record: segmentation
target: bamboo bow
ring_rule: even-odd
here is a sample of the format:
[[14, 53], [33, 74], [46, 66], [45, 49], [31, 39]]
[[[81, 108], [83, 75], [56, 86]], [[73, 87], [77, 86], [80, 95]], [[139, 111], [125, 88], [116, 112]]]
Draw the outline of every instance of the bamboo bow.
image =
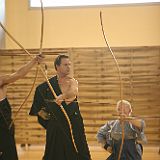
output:
[[[64, 108], [62, 107], [64, 106], [59, 106], [63, 113], [68, 123], [71, 135], [71, 139], [76, 152], [78, 153], [78, 149], [77, 149], [73, 135], [72, 126], [69, 118]], [[3, 25], [0, 21], [0, 25], [7, 35], [26, 53], [32, 58], [33, 57], [31, 53], [26, 49], [11, 35]], [[42, 0], [40, 0], [41, 6], [42, 19], [41, 28], [41, 34], [40, 47], [39, 51], [40, 49], [40, 53], [42, 53], [43, 36], [44, 23], [44, 19], [43, 4]], [[39, 63], [39, 68], [42, 73], [42, 74], [46, 80], [47, 83], [54, 97], [57, 98], [57, 96], [54, 90], [49, 81], [49, 79], [48, 79], [46, 74], [45, 73], [45, 72], [40, 64]], [[22, 107], [22, 104], [20, 109], [18, 109], [18, 113]], [[12, 121], [12, 124], [10, 126], [14, 123]], [[23, 105], [25, 103], [24, 101]], [[27, 97], [29, 97], [28, 95]]]
[[[104, 30], [103, 23], [102, 13], [100, 10], [100, 19], [102, 32], [104, 40], [107, 46], [108, 47], [111, 54], [115, 63], [118, 73], [119, 77], [120, 85], [120, 100], [123, 100], [123, 83], [122, 79], [121, 72], [118, 62], [109, 44]], [[121, 120], [122, 135], [121, 143], [118, 156], [118, 160], [120, 160], [121, 155], [123, 147], [125, 135], [124, 128], [124, 119], [123, 121], [120, 116], [120, 121], [121, 119], [122, 121]]]

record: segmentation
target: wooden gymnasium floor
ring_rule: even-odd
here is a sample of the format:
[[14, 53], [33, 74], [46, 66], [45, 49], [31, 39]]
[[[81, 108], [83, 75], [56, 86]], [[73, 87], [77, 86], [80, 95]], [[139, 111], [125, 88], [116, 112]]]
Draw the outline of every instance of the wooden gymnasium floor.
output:
[[[17, 147], [19, 156], [19, 160], [41, 160], [42, 154], [43, 156], [44, 147], [42, 146], [33, 146], [33, 145], [29, 147], [23, 147], [23, 148], [18, 145]], [[143, 160], [160, 160], [159, 147], [157, 146], [144, 146], [144, 151]], [[98, 146], [91, 146], [90, 149], [92, 157], [93, 160], [106, 160], [106, 158], [108, 154], [108, 153], [103, 150], [103, 149]]]

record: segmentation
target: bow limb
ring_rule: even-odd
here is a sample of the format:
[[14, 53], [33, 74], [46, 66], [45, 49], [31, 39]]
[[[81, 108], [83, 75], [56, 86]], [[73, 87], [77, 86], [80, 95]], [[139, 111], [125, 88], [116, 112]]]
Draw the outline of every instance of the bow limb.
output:
[[[72, 127], [70, 120], [66, 112], [63, 107], [64, 106], [60, 106], [61, 109], [64, 114], [64, 116], [65, 116], [69, 126], [71, 134], [71, 139], [74, 146], [76, 152], [78, 153], [77, 147], [76, 146], [75, 141], [73, 136]], [[33, 57], [29, 52], [29, 51], [24, 48], [16, 39], [12, 36], [2, 24], [1, 22], [0, 25], [8, 36], [17, 44], [20, 48], [32, 58]], [[55, 98], [57, 98], [57, 96], [47, 77], [47, 76], [44, 71], [41, 65], [39, 63], [39, 67], [42, 73], [42, 74], [46, 80], [47, 83], [51, 91]], [[40, 48], [41, 48], [40, 50], [42, 51], [42, 45], [43, 39], [41, 35], [41, 43]], [[42, 1], [42, 0], [41, 1], [41, 11], [43, 10]], [[43, 29], [41, 29], [41, 33], [43, 34]], [[42, 25], [43, 27], [43, 22]], [[42, 14], [43, 16], [43, 13]]]
[[[20, 106], [17, 112], [16, 113], [14, 118], [9, 126], [9, 130], [11, 128], [16, 119], [16, 118], [18, 115], [24, 104], [25, 104], [29, 97], [32, 92], [32, 91], [34, 88], [35, 84], [38, 74], [38, 66], [36, 70], [36, 75], [34, 79], [34, 81], [28, 94]], [[18, 42], [8, 31], [0, 21], [0, 25], [6, 34], [20, 47], [25, 53], [32, 58], [33, 58], [33, 55]], [[42, 1], [41, 3], [41, 7], [42, 17], [41, 32], [40, 48], [40, 54], [42, 51], [43, 35], [43, 29], [44, 19]]]
[[[121, 71], [117, 60], [109, 44], [104, 30], [103, 23], [102, 13], [100, 10], [100, 19], [102, 32], [104, 40], [107, 46], [108, 47], [111, 54], [113, 58], [118, 72], [120, 84], [120, 98], [122, 101], [123, 97], [123, 85]], [[121, 123], [122, 134], [121, 143], [118, 156], [118, 160], [120, 160], [121, 155], [123, 148], [124, 140], [125, 136], [124, 127], [124, 120], [123, 122], [122, 117], [120, 117]], [[123, 111], [122, 112], [123, 114]]]
[[[26, 53], [32, 58], [33, 58], [33, 55], [19, 43], [8, 31], [0, 21], [0, 25], [4, 31], [17, 45]], [[43, 24], [44, 18], [42, 18], [42, 22], [41, 27], [42, 25], [41, 32], [41, 37], [40, 46], [40, 50], [42, 53], [42, 49], [43, 37]], [[41, 65], [39, 65], [39, 67], [44, 77], [47, 81], [47, 83], [50, 83], [46, 75], [45, 74], [45, 73]], [[42, 0], [41, 1], [41, 11], [43, 11], [43, 8], [42, 3], [43, 5]], [[52, 91], [53, 95], [56, 97], [57, 97], [54, 91]], [[42, 13], [42, 17], [44, 17], [43, 12]], [[50, 84], [49, 87], [52, 87]]]
[[33, 83], [29, 92], [28, 91], [28, 95], [27, 95], [18, 109], [15, 115], [13, 120], [11, 122], [9, 126], [9, 130], [11, 128], [15, 121], [20, 111], [24, 105], [27, 101], [31, 94], [34, 88], [38, 74], [38, 68], [37, 66], [35, 77]]
[[121, 158], [121, 155], [123, 148], [124, 141], [125, 137], [124, 126], [124, 122], [125, 121], [121, 120], [121, 124], [122, 134], [121, 143], [118, 156], [118, 160], [122, 159]]
[[[30, 90], [28, 94], [18, 109], [18, 110], [15, 115], [13, 120], [12, 121], [9, 126], [9, 130], [11, 128], [15, 121], [20, 111], [24, 105], [27, 101], [32, 92], [32, 91], [34, 88], [38, 74], [38, 68], [37, 66], [36, 73], [36, 74], [32, 85]], [[43, 5], [42, 0], [40, 0], [41, 4], [41, 16], [42, 14], [41, 18], [42, 16], [41, 25], [41, 33], [40, 42], [40, 46], [39, 53], [42, 54], [43, 37], [44, 23], [44, 18]], [[31, 58], [33, 56], [27, 51], [29, 50], [27, 50], [16, 40], [14, 38], [5, 28], [1, 23], [1, 26], [10, 37], [13, 41], [17, 43]]]
[[[16, 113], [14, 118], [11, 122], [9, 126], [9, 130], [11, 128], [15, 121], [20, 111], [24, 105], [26, 103], [34, 88], [38, 74], [38, 66], [36, 70], [36, 75], [34, 79], [33, 83], [30, 90], [28, 94], [25, 98], [24, 100], [18, 109], [18, 111]], [[41, 4], [41, 12], [42, 16], [41, 31], [40, 46], [39, 52], [41, 55], [42, 51], [43, 38], [44, 22], [44, 18], [43, 5], [42, 0], [40, 0]], [[12, 36], [2, 24], [0, 21], [0, 25], [10, 38], [22, 49], [31, 57], [33, 58], [33, 57], [30, 52], [23, 47], [16, 39]]]
[[[18, 115], [24, 104], [25, 104], [29, 97], [34, 87], [37, 75], [37, 70], [36, 73], [35, 79], [30, 90], [28, 94], [20, 106], [17, 112], [16, 113], [14, 118], [9, 125], [9, 130], [11, 128], [16, 119], [16, 118]], [[28, 56], [30, 56], [30, 58], [34, 58], [33, 57], [30, 52], [23, 47], [15, 38], [11, 35], [3, 25], [0, 21], [0, 25], [4, 31], [17, 45], [26, 53], [27, 53]]]
[[[19, 43], [7, 30], [2, 24], [0, 21], [0, 25], [8, 36], [17, 44], [20, 48], [32, 58], [33, 58], [33, 55]], [[41, 65], [39, 65], [39, 67], [43, 75], [47, 82], [48, 83], [50, 83]], [[57, 96], [53, 90], [53, 94], [56, 98]], [[49, 87], [52, 87], [50, 84]]]
[[30, 52], [23, 47], [14, 37], [10, 34], [1, 22], [0, 21], [0, 25], [4, 31], [16, 44], [24, 51], [26, 52], [24, 53], [27, 53], [32, 59], [33, 57]]
[[[42, 0], [40, 0], [41, 6], [41, 15], [42, 19], [41, 22], [41, 34], [40, 43], [40, 47], [39, 51], [41, 55], [42, 53], [43, 38], [44, 28], [44, 11], [43, 4]], [[71, 122], [68, 116], [68, 115], [62, 105], [61, 104], [60, 108], [64, 115], [68, 123], [71, 135], [72, 142], [75, 149], [78, 154], [78, 150], [76, 146], [73, 134]], [[45, 74], [45, 78], [48, 84], [51, 91], [55, 98], [57, 98], [57, 96], [47, 77], [47, 74], [40, 68], [43, 74], [44, 76]]]
[[103, 37], [107, 46], [108, 47], [113, 59], [114, 59], [115, 64], [119, 75], [120, 87], [120, 98], [122, 101], [123, 97], [123, 85], [121, 71], [117, 60], [109, 44], [104, 30], [103, 23], [102, 13], [100, 10], [100, 18], [102, 33], [103, 33]]

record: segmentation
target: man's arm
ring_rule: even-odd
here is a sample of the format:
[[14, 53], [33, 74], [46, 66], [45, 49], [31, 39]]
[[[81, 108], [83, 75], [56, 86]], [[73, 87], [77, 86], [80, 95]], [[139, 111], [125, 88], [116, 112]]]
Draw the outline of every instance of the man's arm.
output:
[[105, 145], [107, 140], [108, 136], [109, 133], [107, 132], [111, 129], [108, 121], [106, 124], [101, 127], [100, 128], [98, 131], [96, 136], [98, 143], [101, 143], [103, 147]]
[[129, 120], [130, 123], [136, 127], [139, 127], [137, 128], [141, 129], [145, 126], [142, 125], [142, 119], [133, 119]]
[[129, 116], [125, 114], [120, 114], [121, 118], [120, 120], [122, 120], [130, 122], [131, 124], [139, 129], [144, 129], [145, 125], [145, 124], [142, 119], [134, 117], [133, 118], [130, 114]]
[[101, 127], [97, 133], [96, 137], [99, 144], [100, 143], [102, 147], [103, 148], [109, 152], [111, 153], [112, 151], [112, 147], [111, 145], [112, 141], [110, 137], [110, 133], [112, 126], [115, 122], [116, 121], [111, 121], [107, 122], [104, 126]]
[[130, 120], [129, 121], [132, 125], [133, 129], [136, 131], [137, 135], [138, 142], [139, 141], [140, 141], [144, 143], [148, 142], [147, 141], [147, 139], [144, 132], [145, 126], [145, 121], [141, 119], [135, 119], [137, 118]]
[[6, 85], [12, 83], [21, 78], [25, 76], [35, 64], [43, 62], [42, 61], [43, 58], [45, 58], [40, 55], [38, 55], [29, 62], [23, 66], [14, 73], [10, 75], [1, 76], [0, 79], [0, 86]]

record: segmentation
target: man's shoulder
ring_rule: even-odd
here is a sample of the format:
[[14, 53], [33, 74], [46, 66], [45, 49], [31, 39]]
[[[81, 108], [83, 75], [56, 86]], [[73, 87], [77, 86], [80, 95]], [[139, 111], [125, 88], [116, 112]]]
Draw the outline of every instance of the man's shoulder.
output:
[[42, 83], [37, 86], [37, 89], [46, 88], [47, 86], [47, 82], [46, 81]]
[[73, 77], [68, 77], [68, 79], [71, 83], [76, 84], [78, 84], [78, 81]]
[[[48, 82], [46, 81], [44, 82], [43, 82], [37, 86], [37, 89], [45, 89], [49, 87], [48, 84]], [[50, 83], [52, 81], [56, 78], [56, 77], [57, 76], [54, 76], [48, 79]]]

